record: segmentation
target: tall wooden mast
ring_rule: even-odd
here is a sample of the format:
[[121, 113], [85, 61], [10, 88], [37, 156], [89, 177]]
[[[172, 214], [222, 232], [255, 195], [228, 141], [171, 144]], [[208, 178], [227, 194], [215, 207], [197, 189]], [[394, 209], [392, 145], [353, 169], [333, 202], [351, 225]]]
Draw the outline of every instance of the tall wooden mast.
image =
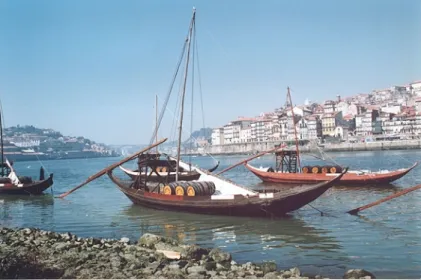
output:
[[192, 19], [190, 25], [189, 31], [186, 41], [187, 39], [188, 47], [187, 54], [185, 71], [184, 76], [184, 80], [182, 96], [181, 102], [180, 119], [179, 131], [178, 140], [177, 152], [176, 173], [176, 181], [178, 181], [179, 167], [180, 156], [181, 148], [181, 144], [182, 126], [183, 122], [184, 104], [185, 92], [187, 80], [188, 66], [189, 65], [190, 51], [192, 32], [194, 26], [196, 9], [194, 7], [193, 10], [193, 14]]
[[293, 109], [293, 104], [291, 98], [290, 92], [290, 88], [288, 86], [287, 88], [287, 97], [289, 104], [290, 102], [292, 117], [292, 124], [294, 128], [295, 142], [296, 146], [296, 150], [298, 166], [301, 170], [301, 166], [299, 152], [299, 146], [297, 132], [295, 122], [295, 117]]
[[[156, 94], [155, 103], [156, 119], [155, 129], [156, 141], [157, 143], [158, 141], [158, 97]], [[156, 151], [157, 155], [159, 153], [158, 150], [158, 146], [156, 146]]]
[[3, 133], [2, 116], [2, 111], [0, 111], [0, 128], [1, 146], [1, 167], [0, 174], [3, 178], [5, 176], [4, 156], [4, 152], [3, 137]]

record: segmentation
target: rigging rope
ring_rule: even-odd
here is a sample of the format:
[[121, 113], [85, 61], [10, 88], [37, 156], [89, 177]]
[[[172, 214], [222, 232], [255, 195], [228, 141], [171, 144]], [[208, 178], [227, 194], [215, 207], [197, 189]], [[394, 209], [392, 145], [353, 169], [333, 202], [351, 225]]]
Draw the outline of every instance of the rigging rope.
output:
[[173, 78], [168, 92], [162, 108], [158, 119], [158, 123], [156, 124], [157, 128], [154, 132], [152, 136], [150, 141], [150, 145], [154, 143], [153, 142], [156, 136], [156, 132], [157, 132], [160, 126], [163, 116], [165, 112], [165, 109], [168, 103], [173, 87], [174, 84], [182, 62], [185, 52], [188, 40], [186, 39], [183, 46], [181, 54], [179, 60], [177, 64], [176, 70], [173, 76]]

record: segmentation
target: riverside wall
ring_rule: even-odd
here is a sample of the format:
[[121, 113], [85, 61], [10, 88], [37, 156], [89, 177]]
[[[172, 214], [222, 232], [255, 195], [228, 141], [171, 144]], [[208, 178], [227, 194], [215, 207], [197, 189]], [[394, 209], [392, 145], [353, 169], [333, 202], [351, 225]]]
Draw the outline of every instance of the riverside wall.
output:
[[[421, 138], [416, 140], [385, 141], [370, 142], [327, 144], [320, 148], [326, 152], [341, 152], [364, 151], [393, 150], [421, 149]], [[224, 155], [247, 154], [252, 154], [272, 149], [281, 143], [278, 141], [270, 141], [266, 142], [258, 142], [244, 143], [220, 145], [214, 145], [206, 148], [206, 152], [215, 155]], [[300, 152], [304, 153], [314, 151], [315, 148], [308, 145], [300, 146]]]

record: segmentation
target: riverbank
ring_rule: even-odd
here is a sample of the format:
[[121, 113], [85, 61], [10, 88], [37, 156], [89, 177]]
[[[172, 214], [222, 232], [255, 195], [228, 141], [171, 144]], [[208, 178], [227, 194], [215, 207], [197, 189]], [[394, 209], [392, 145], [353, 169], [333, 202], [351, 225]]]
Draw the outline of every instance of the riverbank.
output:
[[[211, 249], [201, 248], [195, 245], [186, 245], [180, 244], [175, 240], [151, 234], [145, 234], [135, 243], [124, 237], [119, 240], [90, 238], [81, 238], [69, 233], [57, 233], [31, 228], [20, 229], [0, 228], [0, 278], [84, 278], [88, 279], [97, 278], [178, 278], [201, 279], [218, 278], [216, 279], [233, 278], [297, 278], [306, 279], [311, 278], [322, 279], [320, 275], [302, 275], [298, 267], [280, 271], [274, 262], [237, 264], [232, 258], [230, 254], [217, 249]], [[357, 269], [344, 272], [343, 278], [354, 279], [375, 279], [374, 275], [364, 270]]]
[[[346, 143], [346, 142], [334, 144], [329, 142], [318, 147], [325, 152], [346, 152], [365, 151], [398, 150], [421, 149], [421, 140], [396, 140], [394, 141], [380, 141], [372, 142]], [[281, 141], [269, 141], [267, 142], [258, 142], [244, 143], [220, 145], [214, 145], [206, 148], [206, 153], [214, 155], [249, 155], [273, 149], [275, 145], [279, 145]], [[300, 147], [300, 153], [306, 153], [315, 152], [317, 148], [312, 145], [304, 145]], [[192, 153], [192, 155], [197, 155], [202, 153]]]

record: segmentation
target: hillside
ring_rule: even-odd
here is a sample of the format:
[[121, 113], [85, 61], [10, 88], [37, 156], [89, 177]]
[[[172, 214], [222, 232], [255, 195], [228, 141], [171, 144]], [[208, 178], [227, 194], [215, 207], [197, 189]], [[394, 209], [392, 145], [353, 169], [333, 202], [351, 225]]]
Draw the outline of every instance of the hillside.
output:
[[120, 156], [117, 152], [108, 146], [104, 144], [96, 142], [81, 136], [77, 137], [65, 136], [61, 133], [52, 129], [38, 128], [31, 125], [19, 126], [8, 127], [4, 129], [4, 153], [12, 160], [31, 160], [32, 157], [40, 157], [46, 159], [69, 158], [84, 158], [110, 156]]

